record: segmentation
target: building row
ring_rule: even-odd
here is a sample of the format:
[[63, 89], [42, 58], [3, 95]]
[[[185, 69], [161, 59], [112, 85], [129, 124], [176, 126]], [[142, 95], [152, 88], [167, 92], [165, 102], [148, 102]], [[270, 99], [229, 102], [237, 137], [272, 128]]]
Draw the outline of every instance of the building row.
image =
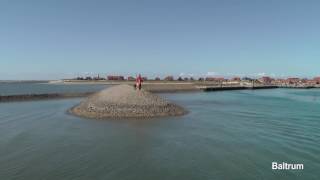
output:
[[291, 78], [281, 79], [276, 79], [269, 77], [263, 77], [258, 79], [261, 83], [267, 84], [282, 85], [316, 85], [320, 84], [320, 77], [316, 77], [312, 79], [303, 78], [289, 77]]
[[[149, 79], [148, 77], [143, 77], [143, 80], [148, 81], [146, 80], [163, 81], [202, 81], [223, 82], [234, 82], [249, 81], [247, 82], [253, 81], [264, 84], [282, 85], [307, 84], [313, 85], [320, 84], [320, 77], [316, 77], [312, 79], [300, 78], [292, 77], [284, 79], [276, 79], [271, 77], [265, 76], [257, 79], [253, 78], [245, 77], [241, 78], [239, 77], [227, 78], [229, 79], [222, 77], [200, 77], [196, 79], [192, 77], [180, 77], [176, 78], [173, 76], [168, 76], [164, 78], [157, 77], [153, 79]], [[116, 75], [109, 75], [105, 77], [102, 77], [98, 75], [93, 77], [89, 76], [83, 77], [78, 77], [74, 79], [79, 80], [99, 80], [120, 81], [134, 81], [137, 79], [136, 78], [132, 76], [124, 77], [126, 76]]]

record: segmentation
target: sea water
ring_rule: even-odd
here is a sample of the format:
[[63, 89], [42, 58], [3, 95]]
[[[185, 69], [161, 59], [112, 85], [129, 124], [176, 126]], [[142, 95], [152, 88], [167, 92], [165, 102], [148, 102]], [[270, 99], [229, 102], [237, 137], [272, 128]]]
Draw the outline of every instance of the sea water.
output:
[[[137, 180], [172, 180], [241, 179], [245, 180], [264, 179], [316, 179], [320, 178], [320, 90], [316, 89], [305, 90], [293, 89], [269, 89], [267, 90], [246, 90], [232, 91], [165, 94], [159, 94], [183, 106], [189, 110], [189, 114], [181, 117], [161, 118], [146, 120], [95, 120], [76, 117], [67, 113], [67, 109], [79, 103], [83, 99], [71, 99], [43, 101], [0, 103], [0, 179], [7, 180], [15, 179], [19, 180], [31, 179], [62, 180], [66, 179]], [[300, 163], [304, 165], [304, 170], [272, 170], [272, 162]]]

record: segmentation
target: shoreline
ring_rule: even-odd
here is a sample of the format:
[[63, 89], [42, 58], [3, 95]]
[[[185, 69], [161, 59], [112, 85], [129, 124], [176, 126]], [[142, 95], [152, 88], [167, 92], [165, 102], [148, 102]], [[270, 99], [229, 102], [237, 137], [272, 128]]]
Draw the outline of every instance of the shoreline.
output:
[[[118, 85], [125, 84], [132, 85], [136, 82], [134, 81], [122, 80], [91, 80], [56, 80], [52, 81], [48, 81], [47, 83], [50, 84], [54, 84], [73, 85], [78, 84], [91, 85], [95, 84], [96, 85]], [[206, 81], [183, 81], [175, 80], [171, 81], [161, 80], [148, 80], [143, 83], [145, 85], [184, 85], [205, 86], [221, 86], [220, 82]], [[320, 88], [320, 84], [314, 85], [310, 85], [304, 84], [306, 85], [285, 84], [266, 84], [260, 83], [256, 84], [255, 82], [255, 87], [268, 86], [276, 86], [279, 88], [303, 88], [307, 89], [314, 88]], [[248, 82], [236, 82], [238, 83], [227, 84], [223, 84], [222, 86], [230, 87], [230, 86], [234, 87], [235, 86], [241, 86], [250, 87], [250, 85], [243, 85], [242, 83], [248, 84]]]
[[[271, 89], [281, 88], [296, 89], [309, 89], [313, 87], [289, 87], [274, 86], [270, 85], [268, 86], [264, 85], [254, 86], [255, 87], [249, 86], [232, 85], [226, 86], [220, 86], [213, 84], [204, 84], [174, 82], [166, 83], [165, 82], [161, 83], [152, 83], [144, 83], [143, 89], [152, 93], [171, 93], [204, 92], [224, 91], [241, 90], [248, 90]], [[7, 102], [18, 102], [38, 100], [64, 99], [71, 98], [76, 98], [87, 97], [97, 92], [86, 92], [82, 93], [54, 93], [32, 94], [5, 95], [0, 96], [0, 103]], [[121, 83], [123, 84], [133, 85], [133, 83], [123, 82]], [[113, 83], [108, 85], [117, 85], [117, 83], [111, 82]]]

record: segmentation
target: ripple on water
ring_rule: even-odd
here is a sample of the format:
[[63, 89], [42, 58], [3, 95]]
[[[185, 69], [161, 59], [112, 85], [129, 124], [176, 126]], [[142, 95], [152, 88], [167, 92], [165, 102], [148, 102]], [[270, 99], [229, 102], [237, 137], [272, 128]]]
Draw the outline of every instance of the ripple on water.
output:
[[[295, 94], [286, 94], [287, 90], [272, 90], [268, 91], [246, 91], [215, 93], [175, 94], [165, 96], [187, 107], [191, 112], [185, 116], [177, 118], [168, 118], [144, 121], [98, 121], [67, 115], [66, 110], [80, 102], [80, 99], [14, 103], [0, 103], [0, 179], [148, 179], [297, 179], [315, 179], [320, 175], [318, 171], [320, 162], [319, 130], [320, 126], [318, 110], [319, 106], [315, 103], [290, 99]], [[304, 163], [307, 168], [302, 172], [286, 172], [274, 173], [270, 168], [273, 161], [284, 162]]]

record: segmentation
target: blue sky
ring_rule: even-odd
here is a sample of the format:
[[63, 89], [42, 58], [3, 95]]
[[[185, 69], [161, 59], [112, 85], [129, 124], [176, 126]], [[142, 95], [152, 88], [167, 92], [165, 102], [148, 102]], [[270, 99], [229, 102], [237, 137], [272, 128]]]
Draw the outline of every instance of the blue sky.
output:
[[261, 75], [310, 77], [320, 75], [320, 0], [214, 0], [192, 0], [150, 0], [146, 1], [122, 0], [109, 1], [105, 0], [27, 0], [1, 0], [0, 5], [0, 79], [56, 79], [69, 77], [79, 74], [93, 73], [134, 75], [140, 72], [149, 76], [162, 76], [166, 74], [178, 75], [182, 74], [228, 76], [238, 75], [243, 76], [254, 76]]

